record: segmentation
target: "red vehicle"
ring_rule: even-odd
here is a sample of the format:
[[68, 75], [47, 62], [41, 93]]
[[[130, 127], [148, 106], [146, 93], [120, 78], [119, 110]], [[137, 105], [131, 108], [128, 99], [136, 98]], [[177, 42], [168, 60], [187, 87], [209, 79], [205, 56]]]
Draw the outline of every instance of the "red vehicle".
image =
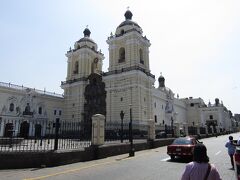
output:
[[167, 146], [167, 153], [171, 158], [172, 160], [175, 159], [176, 156], [181, 157], [192, 157], [193, 155], [193, 148], [194, 148], [196, 144], [201, 143], [203, 142], [199, 142], [195, 137], [191, 137], [187, 136], [189, 137], [180, 137], [175, 139], [172, 144]]
[[236, 146], [236, 150], [234, 156], [234, 161], [235, 171], [236, 179], [239, 180], [240, 180], [240, 146]]

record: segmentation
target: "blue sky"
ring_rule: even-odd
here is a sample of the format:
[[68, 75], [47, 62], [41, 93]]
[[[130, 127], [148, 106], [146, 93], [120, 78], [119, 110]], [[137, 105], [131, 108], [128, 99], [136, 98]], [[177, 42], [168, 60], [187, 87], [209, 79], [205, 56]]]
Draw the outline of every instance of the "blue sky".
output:
[[87, 24], [92, 33], [91, 37], [105, 55], [103, 70], [107, 72], [108, 64], [108, 47], [106, 41], [111, 32], [115, 32], [116, 28], [124, 19], [124, 13], [129, 5], [133, 15], [133, 19], [143, 28], [143, 33], [151, 41], [150, 54], [150, 65], [152, 73], [156, 75], [156, 81], [161, 72], [166, 80], [166, 85], [182, 98], [191, 96], [196, 98], [201, 97], [207, 104], [209, 100], [213, 103], [215, 98], [219, 98], [229, 110], [235, 113], [240, 113], [240, 82], [239, 78], [240, 56], [240, 1], [206, 0], [199, 1], [185, 0], [160, 1], [148, 0], [123, 0], [119, 1], [107, 0], [70, 0], [66, 1], [60, 0], [2, 0], [0, 8], [0, 81], [13, 83], [39, 89], [61, 93], [60, 83], [66, 79], [67, 61], [65, 53], [73, 43], [83, 37], [83, 31]]

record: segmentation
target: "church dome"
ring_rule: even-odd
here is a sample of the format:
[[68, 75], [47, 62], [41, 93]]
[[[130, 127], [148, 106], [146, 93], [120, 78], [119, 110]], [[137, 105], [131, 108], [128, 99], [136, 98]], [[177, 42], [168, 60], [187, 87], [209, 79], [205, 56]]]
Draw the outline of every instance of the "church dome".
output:
[[165, 79], [161, 74], [159, 78], [158, 77], [159, 87], [165, 87]]
[[78, 43], [87, 41], [92, 43], [95, 44], [96, 44], [90, 37], [91, 31], [87, 28], [85, 28], [84, 32], [83, 30], [84, 37], [77, 41]]
[[124, 15], [125, 17], [125, 21], [124, 21], [117, 27], [116, 31], [116, 35], [122, 35], [127, 32], [132, 30], [136, 30], [137, 31], [141, 34], [142, 34], [142, 30], [141, 28], [136, 22], [132, 21], [132, 17], [133, 15], [131, 11], [129, 10], [127, 10]]
[[85, 28], [83, 32], [84, 36], [84, 37], [79, 40], [75, 42], [74, 46], [75, 50], [78, 49], [80, 49], [82, 47], [86, 47], [86, 46], [94, 50], [97, 50], [97, 45], [90, 37], [91, 31], [87, 28]]
[[130, 19], [131, 20], [133, 15], [131, 11], [129, 10], [127, 10], [124, 15], [127, 21], [127, 19]]
[[85, 28], [84, 32], [83, 30], [84, 36], [85, 37], [90, 37], [91, 32], [90, 31], [88, 28]]

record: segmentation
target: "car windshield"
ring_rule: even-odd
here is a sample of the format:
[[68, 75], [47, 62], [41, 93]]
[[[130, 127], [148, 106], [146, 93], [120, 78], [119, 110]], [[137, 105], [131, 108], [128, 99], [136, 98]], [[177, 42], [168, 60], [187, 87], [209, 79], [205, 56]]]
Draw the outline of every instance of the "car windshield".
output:
[[182, 138], [178, 138], [177, 140], [176, 138], [172, 144], [177, 145], [187, 145], [192, 144], [191, 139]]

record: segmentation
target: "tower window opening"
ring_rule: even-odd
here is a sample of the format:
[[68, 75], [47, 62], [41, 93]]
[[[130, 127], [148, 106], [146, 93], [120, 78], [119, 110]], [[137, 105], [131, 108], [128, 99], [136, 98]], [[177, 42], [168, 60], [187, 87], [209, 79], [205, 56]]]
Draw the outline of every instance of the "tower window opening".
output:
[[122, 28], [121, 33], [122, 36], [124, 34], [124, 30]]
[[74, 74], [78, 74], [79, 69], [79, 65], [78, 61], [76, 61], [74, 67], [74, 71], [73, 72]]
[[157, 115], [154, 116], [155, 122], [156, 124], [157, 122]]
[[119, 50], [119, 63], [124, 62], [125, 62], [125, 50], [122, 46]]
[[213, 115], [210, 115], [209, 118], [212, 119], [213, 119]]
[[139, 51], [139, 53], [140, 63], [143, 64], [144, 64], [143, 56], [143, 52], [141, 48]]

